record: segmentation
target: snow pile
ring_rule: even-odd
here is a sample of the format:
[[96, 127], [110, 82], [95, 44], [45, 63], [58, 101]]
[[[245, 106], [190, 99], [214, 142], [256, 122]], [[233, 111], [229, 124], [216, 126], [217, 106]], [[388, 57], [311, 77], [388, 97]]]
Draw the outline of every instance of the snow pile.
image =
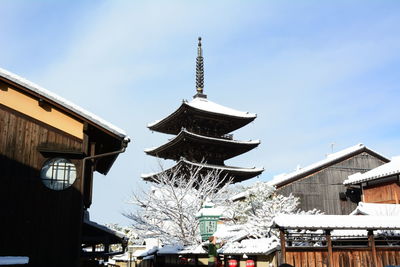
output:
[[400, 216], [400, 204], [387, 204], [369, 203], [359, 202], [357, 208], [349, 215], [364, 215], [383, 216]]

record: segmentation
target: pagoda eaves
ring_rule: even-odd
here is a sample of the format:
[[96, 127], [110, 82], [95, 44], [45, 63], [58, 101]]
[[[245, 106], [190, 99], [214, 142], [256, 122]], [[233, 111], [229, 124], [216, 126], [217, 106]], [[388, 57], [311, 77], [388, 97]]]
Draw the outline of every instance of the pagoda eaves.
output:
[[177, 136], [171, 139], [166, 143], [158, 147], [144, 150], [146, 154], [165, 159], [179, 160], [182, 157], [194, 159], [198, 162], [202, 162], [206, 158], [208, 163], [216, 163], [223, 164], [223, 161], [252, 150], [260, 144], [260, 140], [241, 141], [218, 138], [204, 136], [190, 132], [185, 129], [183, 129]]
[[198, 132], [202, 130], [207, 131], [201, 133], [210, 136], [219, 136], [227, 134], [246, 125], [254, 120], [258, 116], [252, 113], [239, 111], [217, 104], [205, 98], [200, 97], [196, 97], [190, 101], [184, 101], [178, 109], [163, 119], [147, 125], [150, 130], [164, 133], [177, 135], [183, 127], [193, 132]]
[[215, 165], [203, 163], [197, 163], [189, 161], [185, 158], [181, 158], [175, 165], [169, 168], [157, 173], [144, 174], [141, 176], [143, 180], [153, 182], [158, 175], [164, 175], [168, 173], [173, 172], [179, 169], [184, 178], [186, 168], [188, 170], [194, 167], [201, 167], [203, 172], [212, 171], [219, 171], [221, 172], [220, 176], [228, 179], [232, 179], [233, 183], [241, 182], [255, 177], [261, 174], [265, 170], [262, 168], [242, 168], [236, 167]]

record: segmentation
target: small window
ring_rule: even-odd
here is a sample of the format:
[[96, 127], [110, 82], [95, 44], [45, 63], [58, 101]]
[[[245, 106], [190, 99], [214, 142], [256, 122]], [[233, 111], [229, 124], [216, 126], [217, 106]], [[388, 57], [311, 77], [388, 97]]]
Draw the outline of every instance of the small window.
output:
[[73, 184], [77, 176], [75, 164], [64, 158], [55, 158], [47, 161], [44, 165], [40, 172], [40, 176], [44, 185], [49, 188], [55, 190], [63, 190], [69, 187]]

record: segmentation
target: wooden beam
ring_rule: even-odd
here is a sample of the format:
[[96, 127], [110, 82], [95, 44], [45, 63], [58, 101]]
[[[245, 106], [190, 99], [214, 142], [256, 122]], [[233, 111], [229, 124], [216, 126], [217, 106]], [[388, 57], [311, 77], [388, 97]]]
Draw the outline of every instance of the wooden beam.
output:
[[326, 235], [326, 239], [328, 252], [328, 267], [333, 267], [333, 256], [332, 245], [331, 234], [331, 230], [327, 230], [325, 231]]
[[281, 228], [280, 230], [280, 234], [281, 250], [281, 264], [287, 263], [286, 262], [286, 245], [285, 234], [284, 229]]
[[369, 245], [371, 249], [372, 254], [372, 258], [374, 265], [374, 266], [378, 266], [377, 261], [376, 247], [375, 244], [374, 234], [373, 230], [368, 230], [368, 235]]

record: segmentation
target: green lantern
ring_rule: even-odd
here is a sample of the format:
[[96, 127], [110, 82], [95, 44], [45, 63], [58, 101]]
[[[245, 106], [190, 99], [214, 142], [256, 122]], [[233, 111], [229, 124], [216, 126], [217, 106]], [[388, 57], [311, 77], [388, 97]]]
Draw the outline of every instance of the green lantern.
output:
[[214, 207], [214, 204], [210, 202], [206, 202], [202, 207], [199, 212], [198, 212], [196, 217], [199, 219], [200, 232], [202, 239], [202, 241], [205, 241], [217, 231], [217, 223], [222, 214], [221, 213], [220, 209]]

